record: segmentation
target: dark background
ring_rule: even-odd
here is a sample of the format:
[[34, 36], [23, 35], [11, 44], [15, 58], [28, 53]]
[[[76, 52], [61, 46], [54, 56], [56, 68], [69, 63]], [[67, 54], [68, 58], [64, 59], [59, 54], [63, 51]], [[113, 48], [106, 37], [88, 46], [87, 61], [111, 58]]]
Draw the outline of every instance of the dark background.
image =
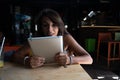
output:
[[[31, 22], [31, 31], [34, 32], [34, 21], [35, 17], [41, 9], [46, 8], [50, 8], [54, 9], [59, 12], [64, 22], [68, 25], [68, 29], [71, 34], [75, 37], [84, 37], [79, 34], [78, 28], [81, 30], [79, 31], [84, 31], [81, 28], [81, 21], [82, 21], [84, 17], [86, 17], [89, 12], [93, 10], [94, 11], [102, 11], [100, 12], [105, 13], [102, 19], [99, 18], [99, 15], [97, 15], [95, 19], [96, 19], [96, 25], [105, 26], [120, 26], [120, 12], [119, 8], [120, 6], [118, 0], [1, 0], [0, 5], [0, 31], [2, 31], [7, 38], [14, 41], [15, 37], [14, 38], [15, 34], [14, 28], [15, 24], [15, 7], [18, 6], [20, 7], [20, 13], [23, 14], [30, 15], [32, 19]], [[88, 33], [90, 31], [89, 29]], [[75, 35], [78, 34], [80, 35]], [[79, 39], [78, 40], [79, 42]]]

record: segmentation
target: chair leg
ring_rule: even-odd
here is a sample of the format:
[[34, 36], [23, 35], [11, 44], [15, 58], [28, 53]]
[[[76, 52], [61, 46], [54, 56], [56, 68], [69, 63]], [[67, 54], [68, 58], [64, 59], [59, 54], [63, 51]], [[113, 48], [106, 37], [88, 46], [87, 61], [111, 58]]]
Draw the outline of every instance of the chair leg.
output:
[[117, 43], [113, 44], [113, 57], [115, 57], [115, 56], [116, 52], [115, 54], [116, 50], [116, 44]]
[[107, 65], [109, 69], [110, 63], [110, 59], [111, 47], [111, 43], [108, 43], [108, 54]]
[[99, 50], [100, 46], [99, 48], [100, 45], [98, 43], [97, 52], [97, 61], [98, 63], [99, 55]]
[[118, 48], [119, 46], [119, 55], [118, 55], [120, 59], [120, 42]]

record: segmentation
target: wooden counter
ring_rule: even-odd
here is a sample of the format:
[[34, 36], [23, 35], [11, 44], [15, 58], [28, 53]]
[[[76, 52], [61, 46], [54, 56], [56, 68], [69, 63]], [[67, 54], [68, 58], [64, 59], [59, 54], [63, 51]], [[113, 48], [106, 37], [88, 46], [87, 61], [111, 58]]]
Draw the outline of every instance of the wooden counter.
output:
[[33, 69], [26, 68], [19, 65], [17, 65], [10, 63], [5, 63], [5, 66], [2, 68], [0, 68], [0, 80], [92, 80], [92, 79], [88, 74], [79, 64], [74, 65], [70, 65], [66, 67], [68, 68], [64, 68], [63, 66], [59, 66], [55, 64], [51, 64], [47, 65], [44, 66], [39, 68]]
[[120, 26], [80, 26], [83, 28], [111, 28], [116, 29], [120, 29]]

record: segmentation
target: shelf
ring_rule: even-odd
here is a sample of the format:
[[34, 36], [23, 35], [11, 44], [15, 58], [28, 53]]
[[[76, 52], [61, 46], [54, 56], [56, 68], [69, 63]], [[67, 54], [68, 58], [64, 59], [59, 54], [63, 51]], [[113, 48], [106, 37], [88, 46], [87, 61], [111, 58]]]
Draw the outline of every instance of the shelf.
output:
[[80, 26], [83, 28], [115, 28], [120, 29], [120, 26]]

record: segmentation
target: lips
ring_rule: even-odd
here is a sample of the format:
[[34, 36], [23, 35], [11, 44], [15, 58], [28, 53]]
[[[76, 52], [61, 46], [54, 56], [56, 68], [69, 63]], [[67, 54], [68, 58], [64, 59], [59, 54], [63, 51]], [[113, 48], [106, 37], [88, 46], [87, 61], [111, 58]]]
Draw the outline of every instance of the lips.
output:
[[54, 36], [54, 33], [49, 33], [48, 35], [50, 36]]

